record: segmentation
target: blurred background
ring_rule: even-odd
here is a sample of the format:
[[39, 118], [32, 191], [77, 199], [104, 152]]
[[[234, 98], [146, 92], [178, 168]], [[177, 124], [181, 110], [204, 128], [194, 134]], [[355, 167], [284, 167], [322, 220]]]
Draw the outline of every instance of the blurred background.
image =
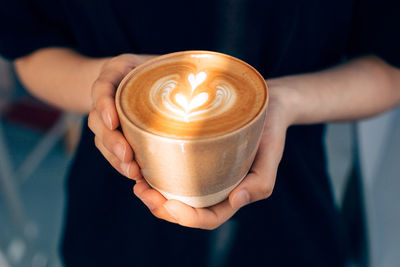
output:
[[[62, 266], [59, 256], [59, 243], [62, 233], [65, 205], [65, 179], [78, 141], [82, 118], [76, 115], [64, 113], [54, 109], [29, 96], [19, 83], [10, 63], [0, 58], [0, 267], [29, 266], [41, 267], [52, 266]], [[326, 138], [329, 171], [337, 205], [341, 212], [344, 230], [348, 237], [348, 249], [351, 253], [352, 259], [348, 266], [394, 267], [399, 266], [400, 258], [400, 130], [400, 107], [389, 112], [368, 120], [355, 123], [328, 124]], [[217, 266], [224, 254], [224, 247], [230, 247], [221, 240], [211, 265]], [[219, 236], [223, 237], [222, 228]]]

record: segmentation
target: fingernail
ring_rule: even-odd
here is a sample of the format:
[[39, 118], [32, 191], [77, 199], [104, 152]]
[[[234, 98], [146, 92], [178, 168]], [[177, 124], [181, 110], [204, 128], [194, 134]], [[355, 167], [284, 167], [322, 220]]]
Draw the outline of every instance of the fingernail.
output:
[[114, 154], [122, 161], [124, 161], [126, 151], [126, 147], [119, 143], [118, 143], [114, 146], [113, 151], [114, 149]]
[[232, 205], [233, 207], [238, 209], [250, 203], [250, 197], [247, 191], [248, 190], [243, 189], [241, 190], [233, 196], [232, 203]]
[[112, 124], [111, 117], [109, 113], [105, 111], [103, 111], [102, 115], [104, 123], [105, 123], [106, 127], [110, 129], [111, 131], [112, 129]]
[[168, 213], [173, 219], [177, 221], [177, 219], [176, 214], [171, 206], [166, 203], [165, 202], [164, 207]]
[[130, 173], [130, 168], [131, 164], [130, 163], [126, 163], [124, 162], [120, 164], [120, 166], [124, 173], [126, 177], [129, 177]]
[[141, 201], [150, 209], [148, 210], [153, 210], [155, 209], [155, 205], [149, 200], [145, 198], [141, 198]]

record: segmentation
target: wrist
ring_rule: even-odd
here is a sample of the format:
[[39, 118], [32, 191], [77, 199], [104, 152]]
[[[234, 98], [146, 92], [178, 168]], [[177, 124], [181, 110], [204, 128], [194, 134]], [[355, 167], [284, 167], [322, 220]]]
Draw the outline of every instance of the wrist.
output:
[[280, 110], [280, 121], [285, 124], [286, 127], [299, 123], [299, 120], [301, 96], [297, 90], [289, 85], [287, 78], [277, 78], [273, 79], [267, 80], [267, 84], [269, 89], [269, 105], [276, 107]]
[[87, 98], [85, 110], [83, 113], [89, 113], [92, 108], [93, 108], [92, 89], [93, 84], [100, 75], [103, 69], [104, 65], [108, 62], [109, 58], [90, 58], [85, 57], [81, 58], [81, 64], [78, 65], [82, 66], [78, 69], [83, 73], [82, 77], [85, 77], [86, 81], [83, 83], [87, 84], [87, 93], [86, 91]]

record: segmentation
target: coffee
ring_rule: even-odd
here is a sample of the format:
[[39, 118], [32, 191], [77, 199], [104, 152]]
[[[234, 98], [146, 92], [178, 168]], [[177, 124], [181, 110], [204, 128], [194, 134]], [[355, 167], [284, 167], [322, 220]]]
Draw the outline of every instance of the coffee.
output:
[[218, 54], [205, 54], [201, 52], [193, 52], [189, 54], [171, 55], [140, 69], [127, 83], [121, 97], [121, 105], [127, 117], [139, 127], [154, 134], [179, 139], [191, 139], [206, 138], [225, 134], [238, 129], [250, 121], [257, 115], [264, 104], [265, 94], [264, 83], [252, 68], [240, 61], [227, 56], [222, 57]]
[[224, 54], [204, 51], [188, 51], [174, 53], [158, 57], [139, 66], [130, 72], [119, 85], [116, 95], [116, 105], [124, 135], [135, 152], [135, 158], [146, 181], [168, 199], [176, 199], [194, 207], [204, 207], [216, 204], [226, 198], [233, 189], [239, 184], [249, 171], [255, 157], [262, 132], [266, 113], [268, 94], [267, 87], [263, 78], [256, 70], [244, 62]]

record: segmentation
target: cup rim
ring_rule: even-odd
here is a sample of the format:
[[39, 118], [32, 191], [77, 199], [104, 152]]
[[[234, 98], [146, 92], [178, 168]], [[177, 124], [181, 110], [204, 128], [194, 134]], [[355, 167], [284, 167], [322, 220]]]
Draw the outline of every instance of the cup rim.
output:
[[[195, 143], [210, 140], [216, 140], [226, 138], [237, 134], [237, 132], [249, 127], [259, 119], [266, 111], [269, 100], [269, 88], [263, 76], [252, 66], [244, 61], [232, 56], [222, 53], [212, 51], [200, 50], [189, 50], [185, 51], [174, 52], [155, 57], [134, 68], [122, 79], [117, 88], [115, 96], [115, 102], [117, 111], [120, 121], [123, 119], [132, 127], [137, 129], [144, 134], [162, 140], [167, 140], [170, 142], [186, 142]], [[248, 122], [239, 128], [227, 133], [220, 135], [210, 136], [195, 138], [177, 138], [159, 135], [142, 128], [135, 124], [126, 114], [121, 105], [120, 97], [125, 85], [135, 73], [148, 66], [154, 64], [167, 58], [178, 56], [182, 54], [210, 54], [225, 57], [238, 62], [253, 70], [256, 75], [263, 83], [265, 92], [265, 100], [262, 106], [256, 116]]]

